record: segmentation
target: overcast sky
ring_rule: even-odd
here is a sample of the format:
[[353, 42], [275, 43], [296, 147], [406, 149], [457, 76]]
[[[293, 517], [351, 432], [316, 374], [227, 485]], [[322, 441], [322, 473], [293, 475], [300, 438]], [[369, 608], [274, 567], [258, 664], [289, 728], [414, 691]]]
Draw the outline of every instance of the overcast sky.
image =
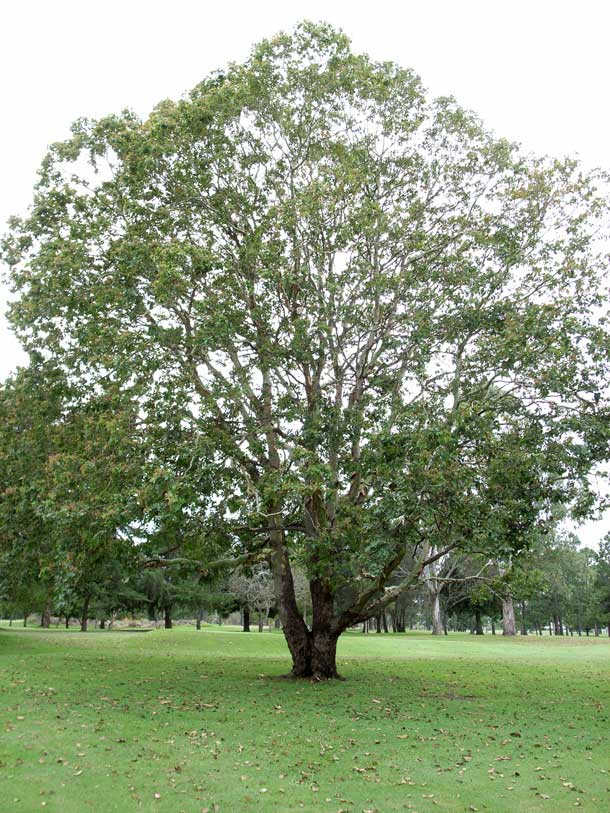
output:
[[[246, 57], [253, 43], [306, 19], [329, 21], [351, 36], [354, 46], [378, 59], [390, 59], [415, 70], [433, 95], [454, 95], [461, 104], [476, 111], [497, 134], [521, 142], [526, 149], [538, 153], [579, 156], [585, 165], [610, 168], [608, 84], [610, 79], [610, 5], [600, 0], [546, 1], [418, 0], [356, 2], [306, 0], [276, 2], [233, 0], [229, 2], [130, 0], [94, 2], [83, 0], [0, 0], [0, 63], [2, 118], [0, 133], [0, 223], [28, 208], [37, 168], [48, 144], [67, 136], [70, 122], [78, 117], [96, 117], [128, 107], [145, 116], [160, 99], [179, 97], [210, 71]], [[25, 359], [2, 318], [0, 325], [0, 380]], [[610, 527], [610, 519], [579, 530], [582, 541], [593, 545]], [[4, 312], [6, 289], [0, 301]]]

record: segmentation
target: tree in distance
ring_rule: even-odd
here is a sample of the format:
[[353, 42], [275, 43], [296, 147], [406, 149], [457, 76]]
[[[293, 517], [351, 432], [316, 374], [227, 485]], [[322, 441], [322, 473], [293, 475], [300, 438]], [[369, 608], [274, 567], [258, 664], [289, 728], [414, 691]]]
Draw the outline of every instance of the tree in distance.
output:
[[[607, 415], [608, 335], [597, 314], [605, 301], [603, 239], [608, 207], [601, 174], [585, 174], [575, 162], [532, 158], [486, 131], [478, 119], [449, 98], [428, 101], [414, 72], [352, 52], [348, 38], [328, 26], [305, 23], [255, 47], [248, 61], [208, 77], [180, 102], [163, 101], [144, 122], [130, 112], [75, 123], [70, 140], [52, 146], [43, 163], [30, 217], [14, 221], [4, 247], [16, 293], [11, 319], [24, 344], [60, 364], [73, 386], [98, 394], [110, 386], [134, 393], [146, 441], [172, 497], [175, 525], [198, 522], [185, 551], [202, 568], [218, 554], [244, 565], [267, 560], [295, 677], [336, 678], [336, 643], [343, 630], [377, 613], [420, 581], [429, 566], [453, 549], [509, 557], [554, 502], [577, 499], [587, 508], [586, 475], [608, 446], [602, 419]], [[311, 625], [298, 608], [292, 575], [295, 564], [307, 573], [311, 597]], [[176, 449], [164, 457], [168, 432]]]

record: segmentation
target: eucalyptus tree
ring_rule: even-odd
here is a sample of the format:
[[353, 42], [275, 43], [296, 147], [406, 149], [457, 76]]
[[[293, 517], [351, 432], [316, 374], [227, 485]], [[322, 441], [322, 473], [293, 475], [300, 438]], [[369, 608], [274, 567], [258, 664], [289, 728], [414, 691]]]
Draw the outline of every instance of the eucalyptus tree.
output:
[[[327, 26], [306, 24], [256, 46], [247, 62], [211, 75], [179, 102], [162, 101], [144, 122], [130, 112], [75, 124], [69, 141], [52, 146], [42, 165], [31, 214], [14, 224], [5, 248], [17, 297], [11, 318], [24, 343], [59, 360], [76, 386], [138, 386], [140, 412], [162, 435], [171, 415], [181, 416], [180, 474], [165, 466], [197, 507], [181, 506], [182, 518], [202, 517], [197, 543], [203, 562], [223, 549], [241, 562], [260, 557], [269, 560], [280, 617], [297, 676], [336, 677], [336, 639], [347, 628], [382, 611], [450, 549], [517, 546], [557, 482], [567, 495], [603, 445], [592, 442], [596, 417], [604, 409], [608, 338], [594, 315], [604, 296], [598, 277], [604, 266], [596, 244], [607, 218], [602, 178], [583, 174], [575, 162], [532, 158], [486, 131], [478, 119], [449, 98], [428, 101], [418, 77], [411, 71], [352, 52], [348, 38]], [[295, 599], [292, 565], [295, 561], [307, 571], [313, 612], [310, 630]], [[500, 444], [507, 412], [524, 445], [508, 460]], [[435, 520], [441, 510], [451, 521], [451, 540], [438, 547]], [[412, 567], [397, 583], [394, 571], [407, 557]], [[480, 421], [495, 430], [478, 435]], [[517, 487], [532, 500], [516, 499]]]

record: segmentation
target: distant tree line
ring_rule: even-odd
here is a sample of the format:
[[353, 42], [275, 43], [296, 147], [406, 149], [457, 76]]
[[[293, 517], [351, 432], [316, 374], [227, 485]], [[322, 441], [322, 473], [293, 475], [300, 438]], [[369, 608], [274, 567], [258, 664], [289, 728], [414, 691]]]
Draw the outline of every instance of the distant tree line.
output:
[[[475, 555], [446, 557], [436, 568], [429, 570], [419, 587], [397, 597], [386, 609], [357, 626], [364, 632], [386, 633], [425, 629], [438, 636], [453, 631], [510, 635], [610, 635], [610, 534], [602, 542], [598, 551], [580, 546], [576, 535], [555, 530], [551, 535], [539, 535], [533, 547], [507, 565]], [[100, 629], [111, 629], [116, 618], [143, 619], [170, 630], [177, 619], [193, 621], [199, 630], [204, 618], [224, 619], [239, 611], [243, 630], [250, 631], [253, 620], [261, 632], [272, 618], [279, 625], [272, 575], [265, 564], [239, 569], [230, 575], [204, 579], [194, 575], [189, 568], [140, 568], [136, 562], [113, 558], [74, 581], [70, 587], [33, 574], [27, 580], [19, 579], [6, 567], [0, 574], [0, 618], [48, 626], [53, 618], [67, 627], [76, 623], [85, 632], [93, 619]], [[297, 599], [307, 622], [311, 623], [307, 583], [303, 574], [296, 572]]]

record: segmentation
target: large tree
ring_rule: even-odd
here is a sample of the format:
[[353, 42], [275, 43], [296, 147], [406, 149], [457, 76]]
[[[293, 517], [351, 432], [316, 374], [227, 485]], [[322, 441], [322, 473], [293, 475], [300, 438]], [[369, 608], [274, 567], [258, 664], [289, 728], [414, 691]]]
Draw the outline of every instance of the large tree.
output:
[[[565, 498], [601, 448], [595, 421], [603, 406], [608, 342], [594, 315], [603, 298], [596, 242], [607, 211], [597, 178], [584, 175], [575, 163], [524, 157], [514, 145], [496, 138], [450, 98], [429, 101], [413, 72], [351, 52], [348, 38], [324, 25], [304, 24], [256, 47], [246, 62], [210, 76], [180, 102], [163, 101], [144, 122], [131, 113], [75, 123], [71, 140], [53, 146], [44, 161], [30, 217], [14, 224], [5, 249], [18, 295], [11, 318], [26, 345], [57, 358], [74, 384], [103, 389], [110, 382], [139, 390], [139, 412], [150, 428], [150, 444], [176, 426], [182, 447], [158, 469], [180, 498], [173, 516], [191, 524], [198, 518], [200, 558], [223, 546], [240, 561], [268, 558], [295, 676], [334, 677], [337, 637], [349, 626], [377, 614], [451, 548], [497, 549], [505, 557], [561, 486]], [[308, 572], [313, 613], [310, 629], [295, 600], [292, 566], [296, 562]], [[440, 526], [451, 529], [446, 544], [438, 544]]]

